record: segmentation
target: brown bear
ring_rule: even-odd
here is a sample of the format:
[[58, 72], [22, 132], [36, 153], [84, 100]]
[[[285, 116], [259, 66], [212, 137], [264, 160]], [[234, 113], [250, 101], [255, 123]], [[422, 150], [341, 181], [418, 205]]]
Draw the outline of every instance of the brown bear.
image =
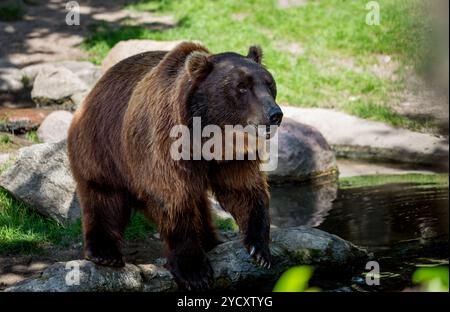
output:
[[184, 42], [169, 52], [146, 52], [127, 58], [108, 70], [95, 86], [75, 115], [69, 131], [68, 148], [70, 162], [82, 210], [85, 258], [101, 265], [112, 266], [123, 266], [124, 262], [119, 248], [121, 239], [133, 209], [139, 210], [156, 223], [168, 249], [167, 266], [181, 288], [196, 290], [209, 288], [213, 280], [213, 272], [205, 253], [219, 243], [211, 218], [208, 194], [213, 193], [223, 208], [233, 215], [243, 234], [243, 242], [250, 254], [261, 266], [270, 267], [269, 236], [268, 187], [266, 175], [259, 168], [260, 160], [234, 160], [230, 161], [202, 160], [173, 160], [170, 155], [170, 147], [173, 140], [169, 134], [174, 125], [191, 126], [193, 117], [202, 117], [202, 124], [227, 125], [245, 125], [250, 122], [261, 125], [279, 125], [283, 114], [275, 101], [276, 85], [272, 75], [261, 65], [262, 53], [260, 47], [250, 47], [248, 55], [244, 56], [234, 53], [210, 54], [207, 49], [196, 43]]

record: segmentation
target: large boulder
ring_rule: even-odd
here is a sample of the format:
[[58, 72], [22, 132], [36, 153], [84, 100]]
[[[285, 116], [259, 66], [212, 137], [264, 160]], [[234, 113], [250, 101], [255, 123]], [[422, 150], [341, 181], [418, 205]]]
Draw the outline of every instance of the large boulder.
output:
[[73, 117], [72, 113], [65, 111], [54, 111], [47, 116], [42, 123], [38, 129], [37, 134], [40, 140], [45, 143], [54, 143], [58, 142], [67, 138], [69, 128]]
[[28, 66], [24, 68], [20, 71], [20, 76], [24, 78], [28, 83], [29, 85], [33, 85], [36, 78], [41, 71], [46, 71], [47, 68], [64, 68], [70, 71], [83, 81], [87, 86], [92, 87], [98, 80], [101, 76], [101, 69], [97, 66], [89, 62], [85, 61], [59, 61], [61, 62], [56, 62], [36, 64]]
[[448, 139], [444, 137], [437, 137], [433, 135], [411, 131], [406, 129], [395, 128], [380, 122], [360, 118], [329, 109], [311, 108], [301, 108], [283, 105], [282, 109], [285, 117], [291, 118], [297, 122], [311, 126], [317, 129], [329, 143], [338, 157], [372, 160], [390, 162], [397, 162], [419, 164], [434, 166], [444, 164], [448, 167], [449, 149]]
[[122, 60], [131, 56], [141, 53], [149, 51], [168, 51], [172, 50], [176, 46], [183, 41], [166, 41], [144, 40], [127, 40], [118, 42], [109, 52], [103, 61], [101, 67], [103, 74], [110, 68]]
[[[261, 289], [261, 285], [270, 285], [287, 269], [295, 265], [308, 264], [330, 272], [337, 269], [342, 273], [363, 269], [363, 264], [368, 257], [365, 251], [338, 237], [319, 230], [305, 227], [290, 228], [274, 230], [271, 237], [272, 268], [269, 270], [256, 266], [239, 240], [232, 241], [221, 244], [207, 254], [214, 270], [215, 289]], [[141, 265], [137, 266], [129, 264], [122, 268], [110, 268], [97, 266], [91, 262], [83, 260], [76, 260], [68, 262], [59, 262], [47, 268], [40, 277], [24, 281], [5, 290], [9, 292], [44, 292], [139, 291], [156, 292], [178, 290], [170, 273], [160, 265], [154, 264]]]
[[17, 154], [15, 163], [4, 172], [0, 177], [0, 186], [7, 190], [15, 197], [33, 207], [42, 214], [55, 220], [60, 223], [66, 223], [74, 221], [80, 218], [80, 210], [78, 201], [75, 195], [75, 184], [70, 172], [68, 159], [66, 149], [66, 141], [52, 144], [40, 144], [34, 145], [20, 149]]
[[33, 100], [39, 107], [52, 106], [58, 106], [70, 110], [76, 109], [74, 102], [71, 98], [74, 94], [86, 92], [90, 87], [74, 73], [70, 70], [64, 67], [49, 65], [41, 68], [34, 81], [31, 96]]
[[288, 118], [284, 118], [279, 130], [278, 145], [278, 164], [275, 170], [267, 172], [272, 182], [302, 181], [326, 176], [335, 175], [337, 172], [337, 166], [334, 154], [327, 142], [320, 132], [316, 129], [305, 124], [300, 123]]

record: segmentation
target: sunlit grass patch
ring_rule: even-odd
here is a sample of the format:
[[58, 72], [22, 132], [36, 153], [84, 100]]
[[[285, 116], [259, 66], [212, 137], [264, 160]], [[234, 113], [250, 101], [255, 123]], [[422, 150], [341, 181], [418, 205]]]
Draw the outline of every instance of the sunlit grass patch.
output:
[[339, 186], [341, 189], [362, 187], [383, 185], [388, 184], [393, 184], [412, 183], [417, 185], [428, 186], [444, 187], [448, 187], [449, 183], [449, 178], [448, 174], [401, 174], [397, 175], [373, 175], [339, 178]]

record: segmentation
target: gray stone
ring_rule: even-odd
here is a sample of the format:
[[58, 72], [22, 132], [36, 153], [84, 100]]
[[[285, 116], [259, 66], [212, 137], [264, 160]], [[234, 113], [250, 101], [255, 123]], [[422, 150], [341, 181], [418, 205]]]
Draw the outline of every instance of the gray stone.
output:
[[279, 130], [278, 151], [278, 164], [275, 170], [267, 172], [272, 182], [283, 181], [302, 181], [336, 174], [337, 168], [334, 152], [331, 149], [322, 134], [313, 127], [300, 123], [288, 118], [284, 118]]
[[11, 67], [0, 67], [0, 93], [4, 92], [5, 93], [13, 93], [20, 92], [24, 87], [24, 85], [22, 79], [21, 72], [19, 69]]
[[311, 108], [300, 108], [288, 106], [283, 106], [282, 108], [284, 115], [298, 122], [312, 126], [322, 133], [324, 137], [332, 147], [338, 157], [384, 161], [390, 162], [391, 161], [429, 165], [433, 165], [444, 162], [448, 160], [449, 147], [447, 138], [437, 137], [429, 134], [419, 133], [404, 129], [394, 128], [383, 123], [359, 118], [340, 112], [327, 109]]
[[45, 143], [54, 143], [58, 142], [67, 138], [69, 128], [73, 117], [72, 113], [65, 111], [54, 111], [47, 116], [42, 123], [38, 129], [37, 134], [40, 140]]
[[35, 80], [38, 75], [40, 71], [46, 71], [47, 68], [53, 69], [54, 68], [64, 68], [69, 70], [73, 73], [88, 86], [91, 87], [94, 85], [101, 76], [101, 69], [97, 66], [89, 62], [83, 61], [62, 61], [60, 62], [56, 62], [36, 64], [32, 65], [26, 67], [21, 70], [21, 76], [26, 78], [29, 83], [29, 85], [33, 85]]
[[[117, 291], [138, 291], [142, 290], [143, 286], [140, 270], [137, 266], [129, 264], [120, 269], [104, 267], [97, 267], [94, 263], [83, 260], [77, 260], [66, 262], [58, 262], [45, 269], [41, 276], [36, 279], [26, 280], [13, 287], [7, 289], [6, 291], [13, 291], [25, 292], [29, 291], [38, 292], [67, 292], [76, 291], [81, 292], [96, 291], [100, 292]], [[79, 268], [79, 281], [75, 272]]]
[[[240, 241], [236, 240], [219, 245], [208, 254], [214, 273], [215, 283], [213, 289], [234, 289], [251, 288], [256, 289], [275, 280], [287, 269], [296, 265], [307, 264], [312, 265], [319, 269], [347, 271], [351, 272], [354, 266], [359, 264], [362, 268], [368, 256], [365, 251], [338, 237], [319, 230], [305, 227], [286, 228], [272, 231], [270, 247], [274, 266], [268, 270], [255, 265]], [[75, 260], [67, 263], [59, 262], [46, 269], [40, 277], [26, 280], [6, 289], [7, 292], [26, 292], [47, 291], [51, 292], [82, 291], [144, 291], [148, 292], [175, 291], [177, 287], [170, 273], [162, 267], [160, 263], [135, 266], [131, 264], [119, 269], [97, 266], [90, 262], [83, 260]], [[80, 282], [67, 285], [66, 280], [75, 281], [71, 272], [75, 268], [80, 268]]]
[[183, 41], [166, 41], [144, 40], [127, 40], [118, 42], [109, 52], [103, 61], [101, 66], [103, 74], [110, 68], [122, 60], [131, 56], [141, 53], [149, 51], [168, 51], [172, 50], [176, 46]]
[[13, 196], [33, 207], [43, 215], [54, 219], [60, 223], [67, 223], [79, 219], [80, 215], [80, 210], [78, 201], [75, 195], [75, 184], [70, 172], [68, 159], [66, 149], [66, 141], [50, 144], [38, 144], [23, 148], [18, 151], [15, 163], [4, 172], [0, 177], [0, 186], [13, 194]]
[[61, 106], [66, 109], [75, 109], [75, 105], [71, 98], [72, 95], [81, 92], [88, 91], [89, 86], [74, 73], [70, 70], [64, 67], [54, 66], [49, 65], [41, 68], [34, 81], [33, 88], [31, 94], [33, 101], [39, 106], [52, 106], [56, 105]]

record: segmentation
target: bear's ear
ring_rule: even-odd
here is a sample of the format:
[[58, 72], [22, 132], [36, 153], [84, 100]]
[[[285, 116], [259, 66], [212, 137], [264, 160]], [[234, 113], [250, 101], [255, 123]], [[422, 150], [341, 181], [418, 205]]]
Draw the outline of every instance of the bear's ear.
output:
[[260, 46], [251, 46], [248, 51], [247, 58], [249, 58], [255, 61], [256, 63], [261, 64], [263, 55], [263, 52]]
[[195, 51], [188, 55], [185, 65], [186, 69], [189, 74], [191, 78], [198, 79], [202, 79], [206, 77], [211, 71], [213, 67], [212, 63], [209, 59], [209, 55], [205, 52], [199, 51]]

